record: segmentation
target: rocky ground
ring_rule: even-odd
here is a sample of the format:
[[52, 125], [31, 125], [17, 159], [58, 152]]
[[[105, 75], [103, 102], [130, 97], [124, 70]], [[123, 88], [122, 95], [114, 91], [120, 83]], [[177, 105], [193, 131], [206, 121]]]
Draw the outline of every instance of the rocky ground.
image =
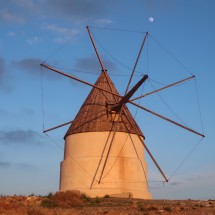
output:
[[196, 200], [151, 200], [129, 199], [112, 198], [108, 197], [104, 198], [93, 198], [95, 199], [86, 198], [80, 203], [78, 201], [77, 205], [69, 206], [69, 207], [65, 205], [61, 207], [52, 204], [52, 201], [50, 201], [50, 197], [27, 196], [0, 196], [0, 214], [10, 215], [14, 215], [18, 214], [23, 215], [27, 214], [30, 215], [63, 215], [75, 214], [84, 215], [92, 214], [99, 215], [105, 214], [106, 215], [122, 215], [127, 214], [134, 215], [138, 215], [142, 214], [149, 215], [157, 214], [168, 215], [172, 214], [177, 215], [181, 214], [186, 215], [215, 215], [215, 200], [200, 201]]

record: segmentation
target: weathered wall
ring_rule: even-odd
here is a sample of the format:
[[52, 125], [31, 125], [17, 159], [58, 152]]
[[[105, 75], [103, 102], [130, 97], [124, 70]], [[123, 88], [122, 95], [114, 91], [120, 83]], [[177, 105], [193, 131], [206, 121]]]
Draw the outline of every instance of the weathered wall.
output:
[[[89, 132], [87, 133], [81, 133], [70, 135], [66, 137], [64, 159], [61, 163], [60, 186], [60, 191], [71, 190], [78, 190], [92, 197], [116, 194], [132, 193], [134, 198], [150, 199], [151, 195], [148, 190], [147, 183], [147, 165], [144, 156], [144, 149], [140, 141], [137, 136], [133, 134], [129, 135], [123, 132], [116, 132], [109, 156], [100, 183], [98, 183], [113, 134], [112, 132], [107, 143], [107, 138], [110, 132]], [[103, 157], [101, 160], [103, 149], [104, 151]]]

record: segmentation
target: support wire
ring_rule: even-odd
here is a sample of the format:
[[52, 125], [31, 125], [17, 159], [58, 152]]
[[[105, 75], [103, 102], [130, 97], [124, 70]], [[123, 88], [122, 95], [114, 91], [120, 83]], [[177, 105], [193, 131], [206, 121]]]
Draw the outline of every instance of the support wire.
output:
[[168, 179], [169, 182], [170, 180], [176, 173], [181, 167], [185, 162], [197, 148], [199, 146], [203, 139], [203, 137], [199, 140], [201, 141], [198, 141], [196, 145], [192, 148], [186, 156], [179, 164], [173, 172]]
[[42, 113], [42, 120], [43, 132], [45, 127], [44, 122], [44, 96], [43, 81], [43, 71], [42, 66], [40, 66], [41, 74], [41, 96], [42, 110], [41, 109]]

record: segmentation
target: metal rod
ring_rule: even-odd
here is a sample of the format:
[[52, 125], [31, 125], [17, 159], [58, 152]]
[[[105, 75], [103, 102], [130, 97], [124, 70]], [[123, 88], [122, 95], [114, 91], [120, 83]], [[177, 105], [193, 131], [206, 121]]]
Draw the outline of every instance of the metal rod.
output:
[[[110, 82], [109, 83], [109, 79], [108, 76], [107, 71], [103, 71], [105, 75], [107, 82], [111, 92], [113, 92], [113, 89]], [[114, 95], [113, 97], [114, 99], [117, 104], [117, 99]]]
[[[89, 26], [86, 27], [92, 43], [98, 59], [103, 72], [105, 72], [105, 76], [107, 80], [109, 79], [107, 77], [106, 70], [100, 56], [97, 48], [95, 43], [91, 32]], [[109, 80], [108, 83], [108, 84], [111, 91], [112, 91], [112, 88], [109, 82]], [[114, 95], [114, 100], [117, 101], [115, 97]]]
[[164, 178], [167, 183], [168, 181], [168, 180], [164, 173], [158, 164], [155, 159], [152, 155], [150, 151], [142, 139], [139, 135], [137, 135], [139, 139], [142, 143], [144, 146], [144, 147], [151, 158], [158, 169], [161, 174]]
[[[80, 119], [77, 119], [64, 123], [57, 126], [55, 126], [51, 128], [44, 130], [43, 133], [45, 133], [58, 128], [65, 126], [72, 123], [76, 121], [79, 121], [88, 117], [90, 117], [94, 115], [98, 115], [98, 113], [100, 113], [104, 111], [104, 110], [97, 112], [87, 116], [79, 118]], [[99, 116], [101, 116], [105, 115], [103, 114], [101, 115]]]
[[[111, 91], [113, 91], [110, 83], [109, 83], [107, 75], [106, 70], [100, 56], [97, 48], [95, 43], [91, 32], [89, 26], [86, 27], [91, 40], [93, 46], [95, 51], [101, 67], [103, 72], [104, 72], [106, 78], [108, 82], [108, 85]], [[115, 103], [117, 100], [115, 97], [116, 96], [114, 96]]]
[[137, 57], [134, 67], [132, 71], [132, 73], [129, 80], [125, 93], [126, 94], [127, 94], [129, 87], [133, 77], [134, 73], [140, 57], [142, 50], [148, 35], [148, 33], [147, 31], [143, 41]]
[[105, 169], [107, 162], [107, 161], [109, 157], [110, 151], [112, 147], [116, 132], [117, 131], [114, 131], [113, 136], [112, 136], [110, 144], [108, 150], [105, 160], [102, 170], [98, 183], [100, 183]]
[[92, 36], [92, 34], [89, 28], [89, 26], [86, 26], [88, 32], [92, 43], [95, 51], [100, 64], [103, 72], [104, 71], [105, 71], [104, 65], [101, 59], [95, 44], [94, 40]]
[[164, 173], [158, 164], [148, 148], [141, 137], [138, 133], [137, 129], [133, 126], [132, 125], [132, 124], [126, 114], [124, 114], [127, 119], [129, 123], [133, 128], [136, 132], [136, 134], [143, 145], [145, 149], [156, 166], [161, 174], [164, 178], [167, 183], [168, 181], [168, 180]]
[[115, 106], [111, 109], [114, 110], [118, 112], [122, 106], [123, 105], [127, 103], [132, 96], [139, 88], [147, 79], [148, 77], [148, 75], [144, 75], [142, 79], [123, 97], [116, 106]]
[[43, 131], [43, 133], [45, 133], [53, 130], [67, 125], [72, 123], [74, 120], [70, 121], [59, 125], [57, 126], [55, 126], [46, 130]]
[[192, 76], [191, 76], [185, 79], [181, 80], [177, 82], [175, 82], [171, 84], [166, 86], [153, 91], [145, 94], [143, 95], [130, 100], [131, 101], [135, 101], [136, 100], [147, 96], [160, 91], [173, 86], [186, 81], [191, 79], [195, 77], [194, 75]]
[[51, 67], [52, 66], [47, 65], [42, 63], [43, 64], [39, 64], [42, 66], [55, 72], [65, 76], [73, 79], [79, 82], [83, 83], [87, 85], [103, 91], [109, 93], [118, 97], [122, 98], [123, 97], [118, 94], [107, 90], [106, 90], [95, 85], [88, 82], [87, 82], [75, 77], [75, 76], [70, 75], [63, 72], [61, 72], [61, 71]]
[[[90, 187], [91, 190], [93, 185], [93, 184], [95, 180], [95, 178], [96, 176], [102, 161], [105, 150], [111, 134], [114, 126], [115, 126], [115, 122], [113, 121], [111, 128], [111, 130], [109, 132], [105, 145], [103, 149], [101, 157], [99, 161], [99, 163], [96, 170], [92, 181]], [[99, 183], [101, 182], [103, 174], [106, 164], [109, 154], [108, 152], [105, 160], [105, 162], [102, 168], [102, 172], [100, 176], [100, 178], [98, 182]], [[105, 71], [103, 71], [107, 80], [110, 90], [113, 91], [113, 90], [110, 83], [109, 82], [108, 75], [107, 77], [107, 72]], [[115, 102], [117, 102], [116, 98], [114, 95]], [[112, 146], [113, 139], [112, 137], [111, 144]], [[107, 151], [110, 151], [111, 146], [109, 146], [109, 150]], [[114, 130], [114, 135], [112, 136], [115, 136], [115, 132]], [[120, 118], [119, 116], [118, 121]]]
[[122, 113], [122, 108], [124, 107], [124, 103], [121, 107], [120, 111], [119, 112], [118, 117], [116, 121], [115, 120], [117, 116], [117, 114], [115, 114], [113, 121], [112, 128], [110, 129], [114, 128], [113, 134], [109, 147], [106, 157], [105, 162], [103, 166], [102, 171], [100, 176], [98, 184], [99, 183], [100, 183], [105, 169], [106, 165], [110, 152], [110, 151], [112, 147], [116, 132], [116, 128], [117, 124], [119, 121], [121, 117]]
[[206, 137], [204, 135], [190, 128], [176, 122], [172, 120], [157, 113], [146, 108], [135, 103], [131, 101], [129, 101], [129, 103], [134, 105], [135, 106], [140, 108], [158, 117], [167, 121], [180, 127], [193, 133], [198, 135], [202, 137]]
[[[107, 144], [109, 140], [110, 136], [111, 135], [114, 124], [115, 123], [112, 123], [111, 130], [110, 130], [104, 146], [103, 149], [99, 162], [93, 178], [92, 183], [91, 181], [90, 189], [92, 189], [93, 184], [95, 180], [95, 178], [97, 174], [103, 158], [105, 150], [106, 150]], [[100, 181], [97, 182], [100, 183]]]
[[148, 188], [148, 180], [144, 167], [141, 159], [140, 159], [139, 155], [135, 146], [135, 144], [131, 135], [130, 131], [127, 126], [123, 119], [122, 118], [122, 123], [123, 121], [124, 125], [126, 128], [131, 141], [135, 151], [137, 157], [140, 162], [143, 172], [144, 175], [146, 180], [147, 186]]

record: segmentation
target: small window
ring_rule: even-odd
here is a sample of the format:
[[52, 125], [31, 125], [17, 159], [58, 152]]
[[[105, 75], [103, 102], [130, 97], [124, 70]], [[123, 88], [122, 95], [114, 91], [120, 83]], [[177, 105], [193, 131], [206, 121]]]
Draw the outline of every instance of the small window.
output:
[[106, 103], [106, 110], [107, 116], [109, 121], [116, 122], [121, 122], [121, 118], [119, 113], [113, 110], [111, 110], [113, 106], [114, 108], [115, 104], [114, 102], [114, 104], [110, 104]]
[[109, 111], [110, 121], [121, 122], [121, 118], [118, 112], [117, 114], [115, 111], [111, 111], [110, 113]]

